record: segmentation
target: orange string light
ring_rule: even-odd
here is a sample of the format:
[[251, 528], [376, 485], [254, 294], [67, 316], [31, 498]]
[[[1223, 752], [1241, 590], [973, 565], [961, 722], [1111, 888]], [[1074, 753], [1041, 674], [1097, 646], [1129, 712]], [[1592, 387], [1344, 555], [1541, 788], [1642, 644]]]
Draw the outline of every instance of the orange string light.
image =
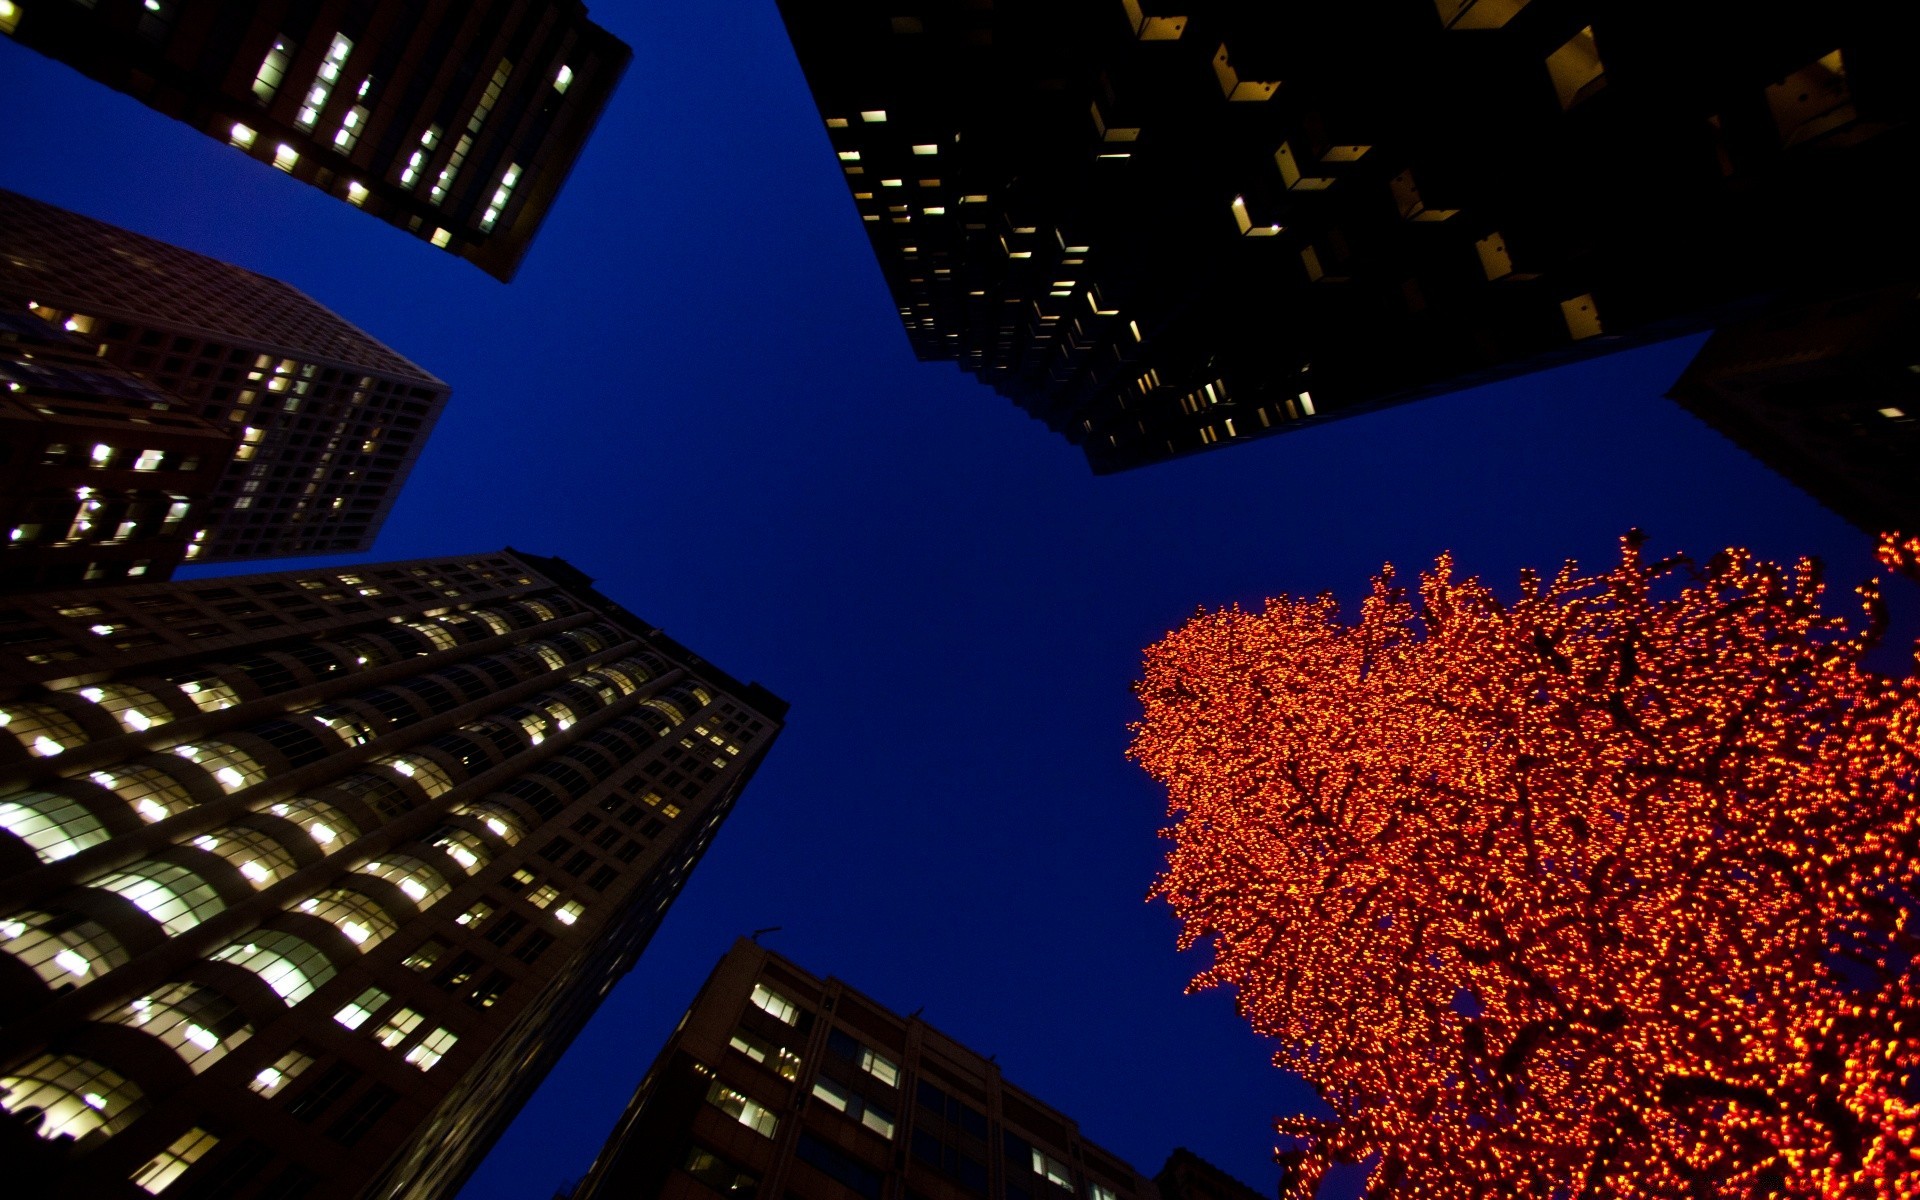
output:
[[[1704, 563], [1645, 560], [1636, 534], [1604, 575], [1523, 573], [1520, 599], [1508, 604], [1442, 557], [1409, 594], [1386, 568], [1348, 626], [1330, 598], [1270, 600], [1262, 611], [1201, 612], [1147, 651], [1131, 756], [1169, 791], [1172, 848], [1153, 892], [1183, 921], [1182, 948], [1206, 941], [1213, 957], [1192, 987], [1231, 986], [1249, 1023], [1282, 1044], [1275, 1062], [1312, 1082], [1336, 1116], [1281, 1119], [1282, 1200], [1310, 1200], [1330, 1164], [1370, 1162], [1369, 1195], [1441, 1200], [1753, 1197], [1920, 1200], [1920, 812], [1920, 680], [1888, 678], [1861, 665], [1885, 625], [1877, 581], [1860, 588], [1861, 620], [1826, 614], [1816, 565], [1779, 566], [1731, 549]], [[1880, 551], [1888, 567], [1920, 577], [1920, 539], [1885, 538]]]

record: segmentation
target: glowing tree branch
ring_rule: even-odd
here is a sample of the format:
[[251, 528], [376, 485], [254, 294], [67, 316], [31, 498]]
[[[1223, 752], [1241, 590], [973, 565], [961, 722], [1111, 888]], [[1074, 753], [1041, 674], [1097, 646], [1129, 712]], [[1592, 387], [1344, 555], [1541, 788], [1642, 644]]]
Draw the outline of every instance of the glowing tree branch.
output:
[[[1330, 598], [1270, 600], [1263, 612], [1201, 612], [1148, 651], [1131, 755], [1169, 790], [1173, 849], [1154, 891], [1184, 922], [1183, 947], [1207, 940], [1214, 959], [1193, 986], [1230, 985], [1252, 1026], [1283, 1044], [1277, 1062], [1315, 1083], [1336, 1118], [1281, 1120], [1285, 1200], [1309, 1200], [1331, 1162], [1370, 1162], [1370, 1196], [1597, 1198], [1803, 1197], [1920, 1199], [1920, 968], [1914, 964], [1920, 855], [1915, 795], [1920, 686], [1861, 666], [1884, 626], [1877, 584], [1860, 588], [1861, 620], [1829, 616], [1814, 565], [1776, 566], [1730, 550], [1705, 563], [1645, 560], [1633, 536], [1610, 572], [1523, 576], [1519, 601], [1505, 604], [1442, 558], [1410, 595], [1384, 570], [1350, 626]], [[1920, 543], [1886, 540], [1883, 561], [1911, 574]]]

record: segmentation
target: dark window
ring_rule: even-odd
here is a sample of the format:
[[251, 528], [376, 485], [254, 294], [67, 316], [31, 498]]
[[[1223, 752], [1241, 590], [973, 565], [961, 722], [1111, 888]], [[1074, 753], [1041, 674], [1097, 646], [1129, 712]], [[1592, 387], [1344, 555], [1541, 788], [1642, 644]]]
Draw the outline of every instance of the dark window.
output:
[[420, 947], [404, 960], [403, 965], [415, 971], [424, 972], [432, 969], [444, 956], [450, 947], [438, 938], [432, 938], [423, 943]]
[[513, 957], [528, 964], [535, 962], [555, 940], [554, 936], [542, 930], [536, 930], [526, 938], [513, 953]]
[[492, 1007], [512, 983], [512, 978], [503, 972], [495, 971], [467, 997], [466, 1003], [472, 1007], [483, 1010]]
[[572, 846], [571, 841], [564, 837], [556, 837], [551, 840], [538, 851], [540, 857], [551, 862], [557, 862]]
[[636, 841], [628, 841], [618, 852], [616, 856], [622, 863], [630, 863], [636, 858], [643, 848], [643, 844]]
[[959, 1099], [950, 1095], [923, 1078], [919, 1082], [916, 1096], [922, 1112], [930, 1112], [982, 1140], [987, 1137], [988, 1129], [986, 1117]]
[[507, 913], [491, 924], [484, 935], [485, 939], [492, 944], [503, 946], [522, 930], [527, 923], [524, 917], [514, 913]]
[[915, 1158], [941, 1174], [978, 1194], [985, 1194], [987, 1187], [987, 1173], [984, 1164], [957, 1147], [946, 1142], [928, 1130], [916, 1129], [913, 1139], [912, 1151]]
[[568, 874], [578, 876], [589, 868], [595, 861], [594, 857], [590, 852], [582, 850], [574, 854], [567, 862], [562, 869]]
[[880, 1172], [816, 1136], [809, 1130], [801, 1129], [796, 1146], [797, 1156], [869, 1200], [880, 1200], [883, 1178]]
[[604, 891], [617, 877], [617, 873], [612, 867], [602, 866], [596, 870], [586, 883], [589, 888], [598, 891]]
[[602, 831], [592, 839], [592, 844], [602, 849], [609, 849], [620, 840], [621, 834], [617, 828], [609, 828]]
[[300, 767], [323, 759], [331, 753], [331, 749], [315, 731], [286, 720], [271, 720], [252, 727], [247, 731], [272, 745], [284, 755], [292, 767]]
[[759, 1181], [756, 1177], [734, 1163], [702, 1147], [690, 1146], [683, 1168], [687, 1173], [723, 1195], [744, 1197], [751, 1194]]
[[477, 956], [469, 952], [462, 952], [435, 981], [437, 986], [447, 990], [454, 990], [470, 982], [482, 964]]
[[352, 1104], [348, 1106], [327, 1130], [328, 1136], [344, 1145], [353, 1146], [392, 1106], [398, 1098], [397, 1093], [381, 1085], [374, 1085]]
[[288, 1112], [297, 1119], [309, 1121], [317, 1117], [335, 1100], [360, 1079], [360, 1072], [344, 1063], [335, 1063], [324, 1072], [307, 1088], [288, 1104]]
[[589, 814], [581, 816], [570, 827], [575, 833], [586, 834], [592, 832], [600, 823], [599, 819]]

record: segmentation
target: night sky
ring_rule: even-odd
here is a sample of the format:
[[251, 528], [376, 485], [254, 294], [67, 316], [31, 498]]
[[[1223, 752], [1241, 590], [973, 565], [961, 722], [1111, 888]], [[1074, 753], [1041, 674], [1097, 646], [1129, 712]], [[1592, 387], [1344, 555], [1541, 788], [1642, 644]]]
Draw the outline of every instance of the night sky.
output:
[[[1845, 585], [1873, 573], [1868, 540], [1660, 396], [1699, 343], [1691, 338], [1113, 477], [1094, 478], [1078, 451], [952, 365], [914, 362], [772, 2], [679, 5], [593, 2], [591, 16], [635, 48], [634, 62], [514, 283], [504, 287], [458, 260], [0, 37], [0, 185], [289, 281], [452, 384], [454, 395], [371, 555], [324, 560], [333, 565], [514, 547], [569, 559], [615, 598], [719, 665], [792, 701], [787, 729], [649, 948], [466, 1188], [466, 1200], [539, 1200], [583, 1172], [686, 1003], [736, 935], [775, 925], [765, 944], [995, 1056], [1009, 1079], [1076, 1119], [1087, 1136], [1151, 1174], [1182, 1144], [1271, 1194], [1270, 1117], [1313, 1103], [1234, 1014], [1228, 994], [1183, 995], [1201, 954], [1177, 955], [1172, 916], [1142, 901], [1160, 862], [1164, 799], [1124, 757], [1140, 651], [1198, 607], [1330, 591], [1352, 603], [1383, 560], [1415, 570], [1445, 549], [1508, 595], [1522, 564], [1607, 563], [1622, 531], [1645, 527], [1658, 551], [1745, 545], [1772, 557], [1818, 554]], [[307, 565], [282, 559], [188, 573], [237, 573]]]

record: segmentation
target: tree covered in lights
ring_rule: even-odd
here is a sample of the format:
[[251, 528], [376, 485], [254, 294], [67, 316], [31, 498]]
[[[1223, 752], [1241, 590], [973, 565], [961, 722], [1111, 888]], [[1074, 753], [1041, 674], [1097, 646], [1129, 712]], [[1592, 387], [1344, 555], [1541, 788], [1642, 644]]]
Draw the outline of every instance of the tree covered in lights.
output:
[[[1705, 563], [1647, 559], [1636, 535], [1606, 573], [1522, 574], [1519, 599], [1506, 602], [1443, 558], [1409, 590], [1384, 570], [1350, 625], [1330, 598], [1270, 600], [1262, 611], [1201, 612], [1148, 651], [1131, 756], [1169, 790], [1172, 850], [1155, 890], [1183, 921], [1182, 946], [1209, 942], [1213, 961], [1192, 986], [1232, 986], [1244, 1017], [1283, 1046], [1275, 1061], [1313, 1082], [1335, 1116], [1281, 1119], [1282, 1200], [1310, 1200], [1331, 1163], [1368, 1163], [1370, 1196], [1445, 1200], [1753, 1197], [1920, 1198], [1920, 820], [1915, 799], [1920, 680], [1888, 677], [1862, 665], [1885, 628], [1878, 583], [1859, 588], [1857, 616], [1830, 614], [1816, 565], [1779, 566], [1730, 550]], [[1913, 572], [1920, 541], [1885, 540], [1883, 562]]]

